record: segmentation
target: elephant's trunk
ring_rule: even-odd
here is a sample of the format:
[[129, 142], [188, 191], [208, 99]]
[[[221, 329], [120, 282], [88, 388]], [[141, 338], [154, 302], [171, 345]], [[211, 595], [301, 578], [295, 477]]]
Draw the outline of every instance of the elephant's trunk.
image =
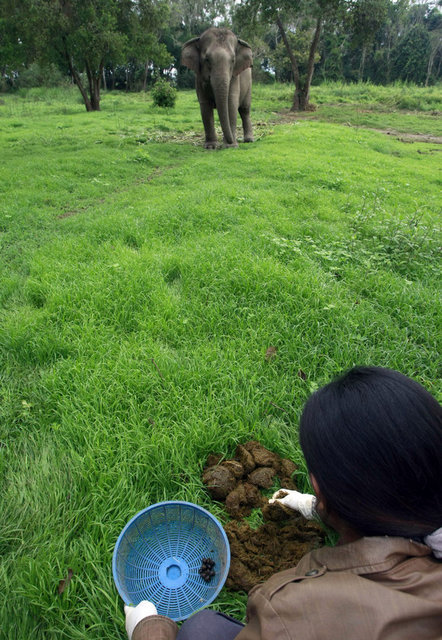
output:
[[229, 114], [229, 99], [230, 77], [225, 77], [221, 80], [212, 78], [212, 87], [221, 126], [223, 133], [225, 143], [231, 145], [235, 143], [235, 138], [231, 129]]

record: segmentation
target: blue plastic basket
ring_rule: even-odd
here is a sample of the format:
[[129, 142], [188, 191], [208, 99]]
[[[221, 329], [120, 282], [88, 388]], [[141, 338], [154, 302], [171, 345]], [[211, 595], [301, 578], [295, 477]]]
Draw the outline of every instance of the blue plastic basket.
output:
[[[194, 504], [180, 501], [169, 501], [152, 505], [141, 511], [128, 522], [119, 536], [114, 550], [112, 567], [114, 580], [119, 593], [126, 604], [136, 605], [144, 599], [155, 603], [159, 614], [168, 616], [176, 621], [183, 620], [213, 601], [223, 586], [228, 574], [230, 563], [230, 548], [226, 534], [217, 519], [204, 509]], [[198, 574], [204, 557], [209, 557], [215, 561], [215, 575], [208, 583]]]

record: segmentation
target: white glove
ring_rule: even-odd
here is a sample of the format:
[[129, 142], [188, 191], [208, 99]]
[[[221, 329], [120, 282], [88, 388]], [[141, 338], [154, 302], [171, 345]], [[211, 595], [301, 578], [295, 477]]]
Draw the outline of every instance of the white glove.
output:
[[140, 621], [145, 618], [153, 615], [157, 615], [157, 610], [154, 604], [146, 600], [142, 601], [135, 607], [131, 606], [124, 605], [124, 609], [126, 617], [126, 621], [125, 625], [129, 640], [131, 640], [133, 632], [135, 628]]
[[315, 496], [310, 494], [304, 494], [297, 491], [281, 488], [279, 491], [275, 492], [269, 501], [270, 505], [276, 502], [298, 511], [307, 519], [313, 519], [315, 516], [315, 508], [317, 500]]

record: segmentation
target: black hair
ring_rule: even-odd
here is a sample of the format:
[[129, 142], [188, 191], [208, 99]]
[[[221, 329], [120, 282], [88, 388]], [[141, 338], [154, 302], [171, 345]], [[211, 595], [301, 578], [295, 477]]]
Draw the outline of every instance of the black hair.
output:
[[376, 367], [355, 367], [313, 394], [306, 403], [300, 422], [300, 443], [310, 472], [315, 476], [328, 511], [332, 512], [362, 535], [389, 535], [421, 538], [442, 526], [442, 407], [431, 394], [415, 381], [395, 371]]

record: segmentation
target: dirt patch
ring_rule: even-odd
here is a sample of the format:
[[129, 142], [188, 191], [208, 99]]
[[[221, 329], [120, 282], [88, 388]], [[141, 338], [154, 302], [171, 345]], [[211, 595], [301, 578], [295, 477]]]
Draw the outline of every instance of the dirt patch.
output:
[[394, 130], [386, 130], [372, 129], [370, 130], [379, 131], [382, 133], [396, 137], [400, 141], [410, 143], [416, 142], [420, 142], [434, 144], [442, 144], [442, 136], [436, 136], [428, 134], [415, 134], [399, 132]]
[[[297, 513], [278, 504], [270, 505], [262, 490], [270, 489], [278, 478], [281, 487], [289, 489], [297, 489], [293, 476], [297, 468], [291, 460], [282, 458], [256, 441], [250, 441], [242, 445], [238, 445], [234, 459], [224, 461], [221, 455], [212, 454], [208, 457], [206, 466], [203, 472], [203, 481], [213, 499], [224, 503], [226, 510], [232, 519], [225, 527], [231, 550], [231, 564], [226, 586], [233, 590], [248, 591], [255, 585], [267, 579], [276, 572], [295, 566], [304, 554], [324, 543], [324, 532], [316, 522], [309, 521]], [[260, 509], [264, 524], [253, 529], [245, 519], [256, 509]]]
[[[400, 142], [408, 143], [419, 142], [433, 144], [442, 144], [442, 136], [438, 136], [429, 134], [413, 133], [407, 133], [392, 129], [380, 129], [347, 122], [345, 123], [340, 123], [344, 126], [374, 131], [397, 138]], [[279, 123], [293, 123], [298, 120], [322, 120], [319, 114], [314, 116], [306, 112], [288, 112], [284, 110], [280, 115]], [[371, 112], [370, 110], [366, 110], [367, 114]], [[435, 115], [432, 111], [431, 115]], [[323, 120], [328, 121], [324, 117]]]
[[62, 219], [70, 217], [78, 214], [79, 212], [79, 210], [69, 210], [71, 211], [66, 211], [58, 215], [57, 216], [58, 219]]

